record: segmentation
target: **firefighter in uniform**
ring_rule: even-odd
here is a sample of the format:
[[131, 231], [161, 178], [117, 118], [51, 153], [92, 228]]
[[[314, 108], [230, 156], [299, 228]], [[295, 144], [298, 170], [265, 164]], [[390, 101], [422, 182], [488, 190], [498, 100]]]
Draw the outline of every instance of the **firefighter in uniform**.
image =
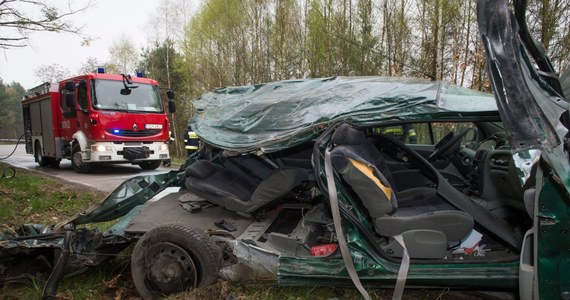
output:
[[191, 155], [198, 150], [199, 146], [199, 139], [197, 135], [193, 130], [189, 124], [188, 128], [184, 135], [185, 148], [189, 156]]
[[374, 131], [378, 133], [389, 135], [397, 139], [403, 143], [416, 144], [417, 142], [417, 136], [415, 130], [411, 124], [406, 124], [402, 126], [392, 126], [381, 128], [376, 128]]

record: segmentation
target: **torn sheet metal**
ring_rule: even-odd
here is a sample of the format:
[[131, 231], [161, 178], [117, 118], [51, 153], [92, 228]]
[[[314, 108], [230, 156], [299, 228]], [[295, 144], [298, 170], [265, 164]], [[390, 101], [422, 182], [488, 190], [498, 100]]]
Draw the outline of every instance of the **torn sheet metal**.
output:
[[513, 154], [513, 161], [517, 169], [517, 173], [521, 182], [521, 186], [525, 184], [528, 179], [530, 178], [532, 169], [535, 164], [539, 161], [541, 155], [541, 151], [537, 149], [528, 149], [526, 150], [519, 151]]
[[279, 258], [278, 254], [244, 242], [236, 240], [232, 240], [227, 242], [233, 250], [238, 262], [229, 266], [222, 268], [219, 273], [220, 277], [227, 280], [234, 281], [240, 281], [277, 280], [278, 264]]
[[548, 57], [539, 57], [540, 53], [531, 53], [527, 52], [533, 41], [521, 40], [519, 34], [521, 34], [520, 25], [511, 13], [508, 1], [493, 1], [484, 6], [481, 2], [478, 6], [478, 20], [493, 89], [503, 124], [509, 135], [510, 144], [517, 149], [546, 146], [552, 148], [560, 144], [568, 130], [560, 120], [563, 114], [567, 114], [570, 104], [561, 97], [552, 85], [535, 69], [537, 61], [542, 60], [548, 61]]

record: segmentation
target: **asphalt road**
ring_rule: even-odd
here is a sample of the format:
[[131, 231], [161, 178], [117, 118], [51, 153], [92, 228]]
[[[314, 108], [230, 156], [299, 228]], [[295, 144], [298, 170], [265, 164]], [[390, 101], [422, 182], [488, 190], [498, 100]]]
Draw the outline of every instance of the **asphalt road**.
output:
[[[20, 144], [16, 147], [16, 144], [0, 144], [0, 162], [6, 163], [16, 167], [36, 172], [43, 175], [55, 177], [66, 181], [83, 185], [96, 189], [103, 192], [111, 192], [125, 180], [134, 176], [143, 175], [147, 175], [163, 173], [175, 169], [174, 167], [167, 167], [161, 166], [157, 169], [152, 171], [147, 171], [143, 170], [137, 165], [124, 164], [102, 165], [97, 167], [92, 173], [86, 174], [81, 174], [74, 171], [69, 160], [62, 160], [59, 168], [40, 167], [34, 160], [33, 155], [26, 153], [24, 144]], [[16, 148], [15, 153], [8, 157], [13, 150]]]

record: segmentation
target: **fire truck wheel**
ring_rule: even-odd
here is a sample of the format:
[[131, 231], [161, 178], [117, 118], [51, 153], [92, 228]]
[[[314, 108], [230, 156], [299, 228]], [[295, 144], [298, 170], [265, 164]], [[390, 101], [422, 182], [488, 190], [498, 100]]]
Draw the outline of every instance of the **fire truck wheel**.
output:
[[40, 142], [38, 141], [36, 141], [34, 149], [34, 153], [35, 161], [42, 167], [46, 167], [48, 164], [46, 159], [43, 155]]
[[222, 254], [219, 248], [206, 232], [200, 229], [187, 227], [183, 224], [163, 224], [145, 233], [135, 246], [131, 258], [131, 274], [136, 288], [143, 299], [154, 299], [165, 295], [179, 292], [198, 287], [206, 287], [216, 282], [222, 261]]
[[156, 169], [161, 165], [162, 161], [160, 160], [155, 160], [151, 161], [144, 161], [139, 164], [140, 167], [144, 170], [154, 170]]
[[78, 144], [74, 144], [72, 148], [71, 158], [72, 164], [73, 169], [77, 172], [80, 173], [87, 173], [91, 171], [92, 165], [83, 161], [80, 147]]

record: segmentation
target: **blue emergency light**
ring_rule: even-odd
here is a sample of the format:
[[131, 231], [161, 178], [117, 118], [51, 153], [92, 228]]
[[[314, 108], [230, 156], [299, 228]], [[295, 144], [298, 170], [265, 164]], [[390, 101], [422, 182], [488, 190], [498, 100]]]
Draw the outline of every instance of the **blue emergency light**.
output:
[[97, 67], [97, 73], [102, 74], [106, 73], [105, 72], [105, 68], [103, 67]]

